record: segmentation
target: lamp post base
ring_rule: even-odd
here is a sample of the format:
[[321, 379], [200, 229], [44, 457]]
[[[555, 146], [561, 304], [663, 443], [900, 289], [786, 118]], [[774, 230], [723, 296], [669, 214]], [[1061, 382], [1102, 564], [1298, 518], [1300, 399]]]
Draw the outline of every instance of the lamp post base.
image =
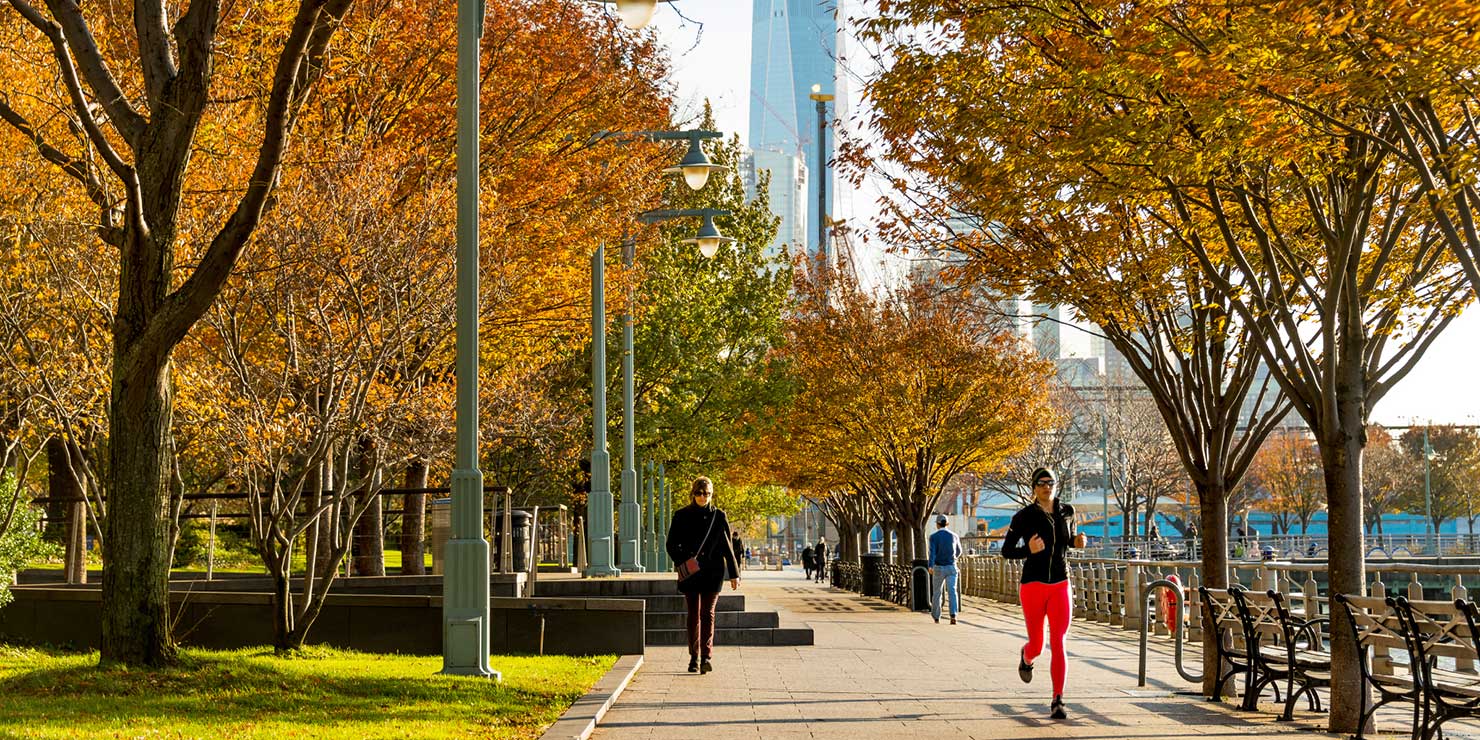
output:
[[448, 675], [479, 676], [501, 682], [501, 674], [489, 666], [489, 617], [488, 542], [479, 538], [450, 540], [446, 545], [447, 563], [444, 579], [443, 637], [444, 643], [444, 665], [441, 673]]
[[[641, 505], [635, 502], [625, 502], [619, 505], [620, 535], [618, 568], [624, 572], [643, 572], [647, 570], [641, 561], [640, 549], [642, 512]], [[624, 481], [628, 477], [624, 473]]]

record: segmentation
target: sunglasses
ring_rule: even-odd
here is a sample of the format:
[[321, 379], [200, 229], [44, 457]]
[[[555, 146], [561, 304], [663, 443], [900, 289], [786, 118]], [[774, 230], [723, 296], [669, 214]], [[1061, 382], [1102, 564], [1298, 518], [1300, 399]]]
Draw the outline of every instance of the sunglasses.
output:
[[1052, 479], [1040, 479], [1035, 482], [1034, 486], [1051, 486], [1056, 482]]

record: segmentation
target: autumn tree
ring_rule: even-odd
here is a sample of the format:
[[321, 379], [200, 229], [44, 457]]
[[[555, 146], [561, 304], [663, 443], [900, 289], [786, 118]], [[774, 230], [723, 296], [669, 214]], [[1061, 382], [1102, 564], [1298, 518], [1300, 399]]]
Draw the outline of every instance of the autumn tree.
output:
[[1367, 432], [1368, 441], [1363, 466], [1363, 494], [1368, 530], [1383, 535], [1383, 515], [1397, 511], [1402, 502], [1415, 487], [1422, 485], [1422, 468], [1417, 459], [1407, 454], [1403, 448], [1388, 430], [1379, 425], [1369, 425]]
[[[1404, 511], [1428, 517], [1435, 532], [1439, 532], [1443, 522], [1455, 519], [1472, 520], [1480, 503], [1480, 489], [1476, 483], [1480, 468], [1480, 433], [1473, 429], [1449, 425], [1408, 428], [1398, 439], [1399, 445], [1410, 461], [1408, 468], [1417, 475], [1406, 487], [1400, 503]], [[1430, 458], [1425, 468], [1425, 455]]]
[[[6, 26], [29, 25], [25, 46], [7, 61], [7, 68], [30, 73], [8, 75], [0, 94], [0, 119], [29, 138], [37, 151], [56, 166], [54, 178], [70, 178], [97, 205], [96, 237], [116, 250], [119, 267], [117, 302], [113, 318], [109, 439], [130, 441], [108, 446], [109, 514], [103, 537], [110, 561], [103, 578], [101, 661], [156, 666], [174, 659], [168, 616], [168, 443], [173, 397], [169, 355], [219, 292], [269, 204], [299, 108], [319, 76], [330, 41], [350, 6], [350, 0], [308, 0], [293, 8], [224, 7], [218, 2], [197, 2], [178, 12], [160, 0], [140, 0], [127, 9], [50, 3], [43, 9], [24, 0], [12, 0]], [[187, 181], [203, 164], [194, 158], [202, 131], [227, 117], [248, 114], [258, 128], [251, 142], [226, 155], [249, 165], [233, 179], [226, 206], [206, 223], [182, 223]], [[57, 110], [87, 136], [82, 141], [47, 137], [34, 121]], [[182, 250], [187, 267], [176, 264]]]
[[791, 452], [782, 465], [801, 477], [814, 475], [827, 483], [825, 491], [847, 490], [870, 499], [869, 507], [888, 531], [899, 533], [900, 556], [907, 559], [924, 547], [923, 525], [944, 490], [960, 473], [992, 470], [1028, 444], [1034, 424], [1050, 413], [1047, 397], [1048, 364], [951, 294], [920, 284], [878, 297], [865, 293], [852, 277], [816, 262], [797, 281], [800, 306], [788, 323], [785, 351], [798, 385], [796, 401], [777, 435]]
[[1305, 534], [1313, 516], [1324, 508], [1325, 500], [1319, 456], [1311, 439], [1289, 428], [1282, 433], [1271, 436], [1261, 447], [1250, 470], [1251, 481], [1265, 493], [1261, 507], [1274, 515], [1278, 528], [1288, 534], [1297, 520], [1301, 526], [1301, 534]]

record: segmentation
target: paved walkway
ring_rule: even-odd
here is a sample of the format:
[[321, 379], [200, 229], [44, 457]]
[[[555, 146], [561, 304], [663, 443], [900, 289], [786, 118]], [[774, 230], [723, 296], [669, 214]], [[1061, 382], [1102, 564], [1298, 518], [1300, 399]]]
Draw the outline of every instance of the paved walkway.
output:
[[[1039, 674], [1031, 685], [1022, 685], [1014, 669], [1024, 632], [1015, 607], [979, 599], [967, 599], [957, 627], [879, 601], [805, 582], [799, 572], [746, 572], [742, 588], [748, 600], [762, 601], [815, 629], [816, 645], [804, 647], [718, 647], [714, 656], [715, 672], [705, 676], [686, 673], [686, 647], [649, 647], [644, 666], [592, 737], [604, 739], [853, 738], [1177, 738], [1219, 736], [1264, 739], [1324, 736], [1325, 715], [1303, 712], [1291, 723], [1276, 722], [1273, 706], [1254, 714], [1203, 701], [1195, 686], [1177, 677], [1168, 649], [1150, 659], [1148, 687], [1138, 690], [1136, 633], [1090, 623], [1076, 623], [1069, 634], [1070, 670], [1066, 695], [1070, 717], [1066, 722], [1047, 719], [1051, 691], [1047, 652], [1038, 662]], [[1400, 711], [1378, 718], [1387, 737], [1406, 728], [1407, 715]]]

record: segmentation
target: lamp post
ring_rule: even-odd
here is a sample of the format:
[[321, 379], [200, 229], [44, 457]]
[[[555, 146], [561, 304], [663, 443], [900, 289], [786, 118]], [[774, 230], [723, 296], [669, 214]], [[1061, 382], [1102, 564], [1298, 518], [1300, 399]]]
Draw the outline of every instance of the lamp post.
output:
[[458, 0], [457, 58], [456, 307], [456, 416], [455, 466], [451, 475], [452, 537], [446, 544], [443, 615], [444, 674], [502, 677], [489, 666], [489, 545], [483, 535], [483, 484], [478, 452], [478, 287], [479, 47], [484, 17], [484, 3], [480, 0]]
[[1434, 452], [1430, 444], [1429, 427], [1427, 423], [1424, 428], [1423, 447], [1424, 470], [1425, 516], [1426, 542], [1426, 549], [1432, 554], [1438, 555], [1435, 549], [1435, 537], [1436, 533], [1433, 528], [1431, 496], [1431, 462], [1434, 456]]
[[826, 166], [826, 103], [835, 100], [835, 95], [821, 93], [821, 84], [813, 84], [809, 98], [815, 101], [818, 120], [818, 169], [817, 173], [818, 191], [818, 250], [826, 259], [827, 251], [826, 180], [825, 176]]
[[[623, 329], [623, 466], [621, 477], [620, 533], [616, 531], [613, 514], [614, 502], [610, 487], [609, 460], [606, 444], [604, 246], [599, 246], [593, 258], [593, 350], [592, 361], [593, 407], [592, 490], [588, 502], [588, 550], [592, 554], [585, 575], [592, 577], [614, 576], [622, 572], [643, 572], [645, 568], [641, 561], [642, 513], [636, 468], [634, 422], [633, 328], [631, 308], [624, 308], [621, 318]], [[706, 130], [677, 131], [599, 132], [590, 138], [589, 142], [610, 141], [618, 143], [669, 141], [687, 141], [689, 146], [683, 160], [663, 172], [681, 175], [687, 186], [694, 190], [703, 188], [712, 173], [726, 169], [709, 161], [702, 148], [702, 141], [721, 137], [722, 133]], [[710, 237], [702, 228], [698, 236], [685, 242], [697, 242], [706, 257], [712, 257], [723, 238], [713, 226], [712, 217], [706, 219], [705, 226], [714, 232]], [[624, 240], [623, 263], [629, 270], [635, 262], [635, 247], [632, 239]], [[706, 251], [704, 246], [714, 240], [713, 250]]]
[[[483, 477], [479, 466], [478, 421], [478, 356], [479, 346], [478, 295], [479, 246], [478, 241], [480, 44], [487, 0], [458, 0], [456, 68], [456, 357], [455, 458], [450, 484], [452, 503], [452, 536], [446, 545], [443, 612], [443, 673], [501, 679], [501, 674], [488, 666], [490, 621], [488, 543], [483, 534]], [[597, 0], [615, 6], [624, 23], [634, 30], [646, 24], [660, 0]]]

